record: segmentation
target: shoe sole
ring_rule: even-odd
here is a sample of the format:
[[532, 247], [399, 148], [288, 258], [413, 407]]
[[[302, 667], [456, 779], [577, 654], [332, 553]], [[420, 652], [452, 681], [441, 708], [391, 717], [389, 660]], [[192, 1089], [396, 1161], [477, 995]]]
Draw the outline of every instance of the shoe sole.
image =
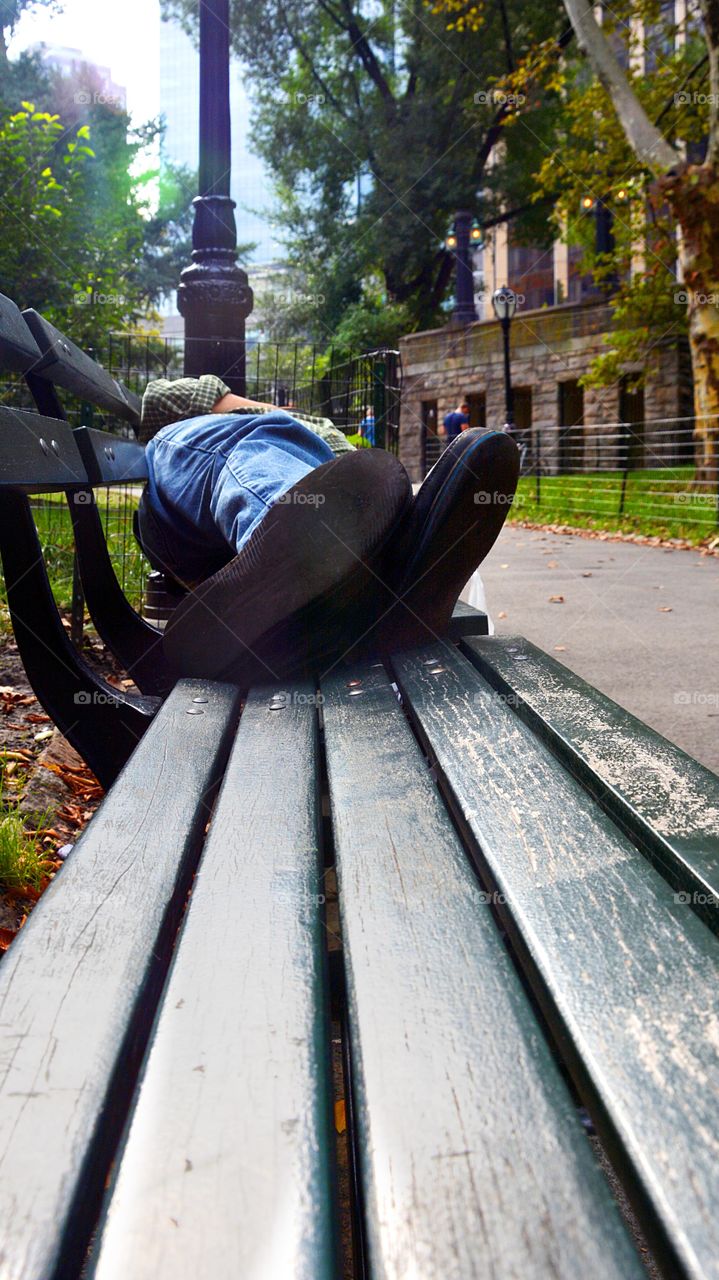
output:
[[345, 454], [309, 473], [275, 505], [237, 556], [186, 598], [169, 620], [164, 637], [164, 649], [174, 674], [231, 680], [238, 684], [286, 677], [324, 655], [321, 616], [346, 615], [346, 631], [351, 626], [357, 599], [371, 589], [374, 565], [411, 500], [411, 487], [403, 466], [391, 455], [379, 450]]

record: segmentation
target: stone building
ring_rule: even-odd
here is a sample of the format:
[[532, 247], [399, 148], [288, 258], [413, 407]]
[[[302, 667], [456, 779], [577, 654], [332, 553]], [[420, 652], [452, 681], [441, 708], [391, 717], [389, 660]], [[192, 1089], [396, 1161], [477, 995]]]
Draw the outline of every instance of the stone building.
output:
[[[611, 324], [611, 311], [604, 301], [594, 299], [539, 308], [518, 310], [511, 324], [511, 359], [515, 422], [528, 444], [530, 465], [539, 465], [544, 473], [605, 468], [675, 465], [693, 457], [691, 368], [688, 347], [674, 338], [658, 339], [643, 388], [633, 389], [630, 368], [614, 387], [582, 388], [578, 383], [593, 358], [606, 349], [603, 339]], [[399, 453], [413, 480], [421, 479], [440, 452], [437, 425], [463, 398], [469, 401], [471, 425], [492, 427], [506, 422], [502, 335], [498, 321], [484, 318], [466, 327], [453, 326], [411, 335], [401, 340], [402, 394]]]

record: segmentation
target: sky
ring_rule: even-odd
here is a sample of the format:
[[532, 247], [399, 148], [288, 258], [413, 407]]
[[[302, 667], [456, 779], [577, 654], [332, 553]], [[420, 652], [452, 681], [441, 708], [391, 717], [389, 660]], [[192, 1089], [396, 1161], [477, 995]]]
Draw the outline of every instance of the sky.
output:
[[10, 57], [15, 56], [28, 46], [40, 41], [78, 48], [91, 61], [110, 67], [114, 81], [128, 90], [128, 110], [136, 124], [157, 115], [159, 110], [159, 0], [62, 0], [63, 13], [55, 14], [45, 7], [23, 14], [10, 45]]

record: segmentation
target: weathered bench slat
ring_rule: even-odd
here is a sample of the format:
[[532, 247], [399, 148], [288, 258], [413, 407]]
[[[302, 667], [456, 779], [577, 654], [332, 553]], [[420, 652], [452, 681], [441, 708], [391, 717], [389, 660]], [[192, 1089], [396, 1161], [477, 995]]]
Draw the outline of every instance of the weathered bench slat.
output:
[[42, 358], [41, 352], [26, 323], [20, 310], [14, 302], [4, 295], [0, 294], [0, 367], [26, 373], [41, 362]]
[[564, 1085], [504, 947], [468, 857], [455, 832], [385, 672], [378, 666], [361, 668], [323, 683], [325, 731], [348, 992], [355, 1099], [372, 1277], [390, 1280], [415, 1274], [425, 1280], [501, 1275], [502, 1280], [575, 1276], [631, 1277], [642, 1273]]
[[719, 1035], [716, 1016], [719, 940], [687, 906], [676, 903], [671, 887], [461, 655], [439, 646], [394, 657], [393, 664], [402, 694], [436, 765], [460, 823], [475, 838], [475, 856], [497, 899], [498, 908], [609, 1150], [632, 1191], [657, 1252], [674, 1275], [719, 1276], [719, 1112]]
[[275, 1276], [321, 1280], [336, 1275], [331, 1174], [332, 1124], [329, 1077], [318, 807], [316, 712], [310, 686], [300, 686], [278, 700], [265, 688], [253, 692], [244, 710], [181, 936], [99, 1247], [96, 1277], [164, 1280], [212, 1276], [214, 1280]]
[[207, 821], [206, 798], [224, 764], [236, 716], [237, 693], [232, 687], [182, 681], [165, 704], [122, 775], [0, 965], [0, 1229], [3, 1280], [65, 1280], [81, 1260], [96, 1214], [165, 972], [169, 953]]
[[551, 657], [523, 638], [494, 637], [466, 642], [465, 654], [528, 725], [558, 753], [580, 780], [652, 858], [674, 888], [688, 894], [695, 909], [714, 928], [719, 930], [719, 778]]
[[92, 485], [145, 483], [148, 475], [145, 448], [136, 441], [106, 432], [83, 426], [75, 430], [74, 435]]
[[67, 424], [29, 411], [10, 409], [0, 405], [0, 488], [10, 488], [29, 493], [60, 491], [66, 487], [87, 485], [88, 477], [71, 429]]
[[33, 309], [27, 309], [21, 313], [42, 354], [42, 359], [34, 373], [130, 422], [134, 425], [139, 423], [141, 402], [139, 397], [113, 378], [97, 362]]

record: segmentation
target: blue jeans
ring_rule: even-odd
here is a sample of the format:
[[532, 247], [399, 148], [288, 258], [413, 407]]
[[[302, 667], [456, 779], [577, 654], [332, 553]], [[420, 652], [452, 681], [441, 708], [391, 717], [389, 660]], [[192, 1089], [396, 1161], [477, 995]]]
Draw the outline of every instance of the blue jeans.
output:
[[211, 414], [167, 425], [149, 442], [146, 453], [149, 477], [138, 517], [140, 540], [152, 563], [190, 584], [204, 579], [230, 560], [245, 544], [273, 504], [306, 474], [335, 457], [329, 445], [311, 430], [295, 421], [289, 414], [280, 410], [259, 415], [241, 414]]

